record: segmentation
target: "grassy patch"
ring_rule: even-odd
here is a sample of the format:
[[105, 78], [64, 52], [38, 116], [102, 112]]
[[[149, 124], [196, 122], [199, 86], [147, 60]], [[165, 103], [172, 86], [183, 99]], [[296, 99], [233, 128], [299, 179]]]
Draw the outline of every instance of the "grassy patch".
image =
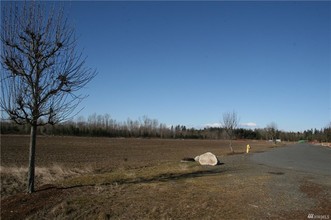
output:
[[161, 181], [176, 180], [193, 176], [197, 176], [203, 174], [204, 170], [207, 174], [209, 172], [203, 167], [194, 162], [190, 163], [172, 163], [164, 163], [154, 166], [145, 167], [130, 169], [118, 169], [110, 172], [100, 173], [98, 174], [92, 173], [63, 180], [58, 183], [60, 187], [67, 188], [77, 187], [84, 186], [97, 186], [117, 184], [123, 184], [146, 183], [157, 182]]
[[[42, 185], [49, 184], [53, 184], [60, 181], [77, 176], [85, 175], [85, 174], [94, 172], [92, 168], [87, 166], [84, 168], [69, 168], [62, 166], [58, 165], [54, 165], [49, 167], [36, 167], [35, 171], [37, 176], [35, 178], [37, 187]], [[1, 197], [12, 195], [19, 192], [24, 192], [27, 187], [27, 183], [28, 169], [27, 167], [9, 166], [0, 166], [1, 180]]]

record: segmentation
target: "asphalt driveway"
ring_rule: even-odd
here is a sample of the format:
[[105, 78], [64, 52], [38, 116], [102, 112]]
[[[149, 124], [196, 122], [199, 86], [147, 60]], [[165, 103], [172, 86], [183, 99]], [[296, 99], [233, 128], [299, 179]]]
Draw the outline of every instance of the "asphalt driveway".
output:
[[261, 153], [253, 154], [251, 157], [252, 160], [258, 163], [263, 164], [274, 167], [284, 168], [289, 169], [311, 173], [331, 176], [331, 148], [313, 145], [304, 143], [306, 144], [299, 144], [291, 145], [287, 147], [276, 148], [270, 151]]

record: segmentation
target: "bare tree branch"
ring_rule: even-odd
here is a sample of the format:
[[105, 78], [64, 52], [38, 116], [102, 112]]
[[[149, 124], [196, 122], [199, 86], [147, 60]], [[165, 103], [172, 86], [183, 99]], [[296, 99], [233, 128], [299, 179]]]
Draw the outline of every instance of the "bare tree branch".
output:
[[230, 149], [233, 154], [234, 151], [232, 147], [232, 140], [234, 136], [234, 130], [238, 127], [239, 121], [239, 119], [236, 112], [234, 110], [233, 112], [229, 112], [223, 113], [223, 124], [222, 122], [223, 127], [225, 130], [229, 138], [230, 142]]
[[[1, 60], [4, 70], [0, 80], [7, 89], [4, 89], [1, 104], [1, 108], [5, 110], [9, 116], [12, 114], [15, 118], [24, 119], [27, 124], [31, 124], [34, 119], [45, 121], [56, 123], [68, 119], [68, 112], [73, 113], [72, 109], [78, 106], [78, 105], [84, 97], [74, 93], [82, 88], [96, 75], [95, 71], [85, 67], [85, 59], [82, 54], [76, 52], [76, 39], [74, 36], [74, 29], [68, 25], [67, 20], [64, 19], [63, 8], [59, 11], [51, 10], [49, 16], [46, 15], [41, 4], [34, 2], [28, 2], [21, 9], [16, 5], [5, 5], [5, 8], [10, 10], [3, 10], [3, 17], [1, 37], [3, 52], [1, 55]], [[28, 110], [34, 109], [31, 116]]]
[[276, 138], [277, 128], [277, 124], [274, 122], [272, 122], [268, 124], [265, 129], [267, 133], [269, 139], [273, 141], [275, 144], [276, 142]]
[[50, 10], [46, 10], [46, 6], [37, 1], [31, 1], [29, 2], [4, 2], [2, 6], [1, 21], [1, 32], [0, 36], [2, 53], [0, 58], [2, 67], [1, 76], [1, 94], [0, 107], [6, 112], [10, 119], [19, 124], [29, 124], [31, 127], [31, 133], [29, 167], [29, 180], [28, 184], [30, 193], [34, 191], [34, 156], [36, 141], [36, 130], [37, 126], [49, 124], [55, 124], [70, 118], [77, 107], [85, 97], [76, 93], [95, 77], [96, 72], [89, 68], [85, 67], [85, 59], [76, 49], [77, 41], [74, 34], [74, 28], [69, 25], [64, 15], [64, 9], [56, 10], [55, 6]]

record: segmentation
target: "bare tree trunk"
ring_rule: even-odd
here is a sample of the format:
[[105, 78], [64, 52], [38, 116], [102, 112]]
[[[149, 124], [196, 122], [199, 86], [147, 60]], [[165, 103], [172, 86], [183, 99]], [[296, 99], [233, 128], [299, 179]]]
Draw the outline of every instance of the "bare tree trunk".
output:
[[34, 192], [34, 188], [35, 170], [35, 153], [36, 141], [36, 137], [37, 125], [35, 124], [33, 125], [31, 125], [30, 144], [29, 160], [28, 175], [28, 193], [32, 193]]
[[[64, 14], [64, 8], [57, 10], [54, 3], [50, 10], [46, 10], [46, 3], [39, 1], [25, 1], [25, 4], [4, 4], [4, 7], [1, 6], [1, 23], [0, 40], [1, 48], [0, 65], [2, 66], [0, 75], [1, 87], [0, 109], [5, 111], [10, 119], [18, 124], [23, 125], [27, 124], [31, 126], [30, 146], [28, 176], [28, 193], [34, 193], [36, 135], [37, 127], [49, 124], [53, 125], [70, 118], [75, 109], [86, 96], [74, 93], [81, 89], [96, 76], [96, 72], [90, 69], [85, 67], [85, 59], [81, 53], [75, 51], [77, 47], [74, 28], [69, 25]], [[102, 117], [98, 118], [95, 117], [93, 122], [95, 127], [102, 124]]]
[[234, 136], [235, 138], [235, 130], [237, 127], [239, 123], [239, 120], [236, 112], [234, 110], [233, 112], [229, 112], [223, 113], [223, 127], [227, 134], [230, 140], [230, 147], [231, 153], [234, 153], [234, 151], [232, 147], [232, 140]]
[[235, 153], [234, 152], [232, 145], [232, 138], [230, 138], [230, 149], [231, 153]]

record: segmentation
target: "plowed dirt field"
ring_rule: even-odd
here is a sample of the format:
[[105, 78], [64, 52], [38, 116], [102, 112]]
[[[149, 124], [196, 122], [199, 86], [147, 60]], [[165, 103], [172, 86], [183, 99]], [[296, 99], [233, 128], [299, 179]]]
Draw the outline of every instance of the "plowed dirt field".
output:
[[[170, 140], [148, 139], [125, 139], [66, 137], [38, 137], [36, 156], [37, 174], [36, 192], [31, 195], [25, 193], [28, 157], [29, 136], [1, 136], [1, 219], [163, 219], [306, 219], [313, 216], [318, 217], [331, 217], [330, 197], [331, 177], [271, 167], [253, 162], [250, 158], [250, 154], [245, 154], [247, 144], [251, 145], [252, 154], [270, 150], [276, 147], [291, 147], [291, 145], [278, 146], [262, 141], [234, 141], [234, 149], [237, 154], [229, 155], [228, 141], [208, 140]], [[209, 151], [217, 155], [223, 165], [213, 167], [200, 165], [195, 162], [180, 163], [183, 157], [193, 157]]]

